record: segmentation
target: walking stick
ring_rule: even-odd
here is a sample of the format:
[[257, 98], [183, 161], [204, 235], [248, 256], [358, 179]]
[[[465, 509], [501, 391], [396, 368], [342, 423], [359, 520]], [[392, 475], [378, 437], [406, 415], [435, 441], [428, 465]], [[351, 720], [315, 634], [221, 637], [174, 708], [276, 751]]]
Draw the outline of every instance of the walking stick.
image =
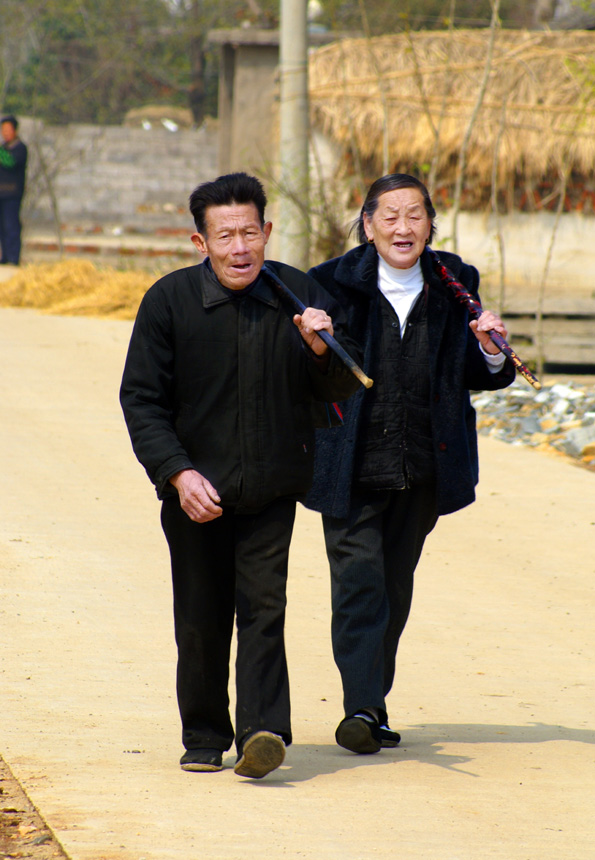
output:
[[[432, 258], [436, 272], [448, 288], [454, 293], [455, 297], [467, 307], [473, 319], [477, 319], [482, 313], [482, 305], [478, 298], [474, 297], [454, 276], [442, 262], [436, 252], [427, 245], [426, 249]], [[540, 390], [542, 386], [538, 379], [534, 376], [507, 342], [499, 333], [491, 329], [488, 333], [491, 340], [503, 354], [510, 358], [518, 371], [536, 390]]]
[[[373, 384], [373, 380], [369, 378], [336, 340], [336, 339], [325, 330], [315, 332], [324, 342], [341, 360], [366, 388], [371, 388]], [[301, 301], [281, 280], [273, 271], [264, 264], [261, 269], [261, 272], [270, 282], [281, 297], [287, 301], [297, 314], [302, 314], [307, 307]]]

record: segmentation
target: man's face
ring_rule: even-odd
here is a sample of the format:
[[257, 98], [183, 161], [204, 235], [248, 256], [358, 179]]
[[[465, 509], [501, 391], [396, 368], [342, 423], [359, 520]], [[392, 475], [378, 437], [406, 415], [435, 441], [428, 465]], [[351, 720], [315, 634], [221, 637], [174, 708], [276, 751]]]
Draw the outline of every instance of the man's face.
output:
[[5, 142], [8, 143], [12, 142], [16, 136], [16, 131], [13, 126], [11, 122], [3, 122], [0, 127], [0, 131]]
[[264, 262], [265, 247], [268, 241], [272, 227], [270, 221], [261, 226], [257, 208], [253, 203], [218, 206], [209, 206], [205, 212], [206, 235], [199, 233], [193, 234], [192, 241], [201, 253], [208, 255], [214, 271], [220, 283], [230, 289], [241, 290], [255, 281]]

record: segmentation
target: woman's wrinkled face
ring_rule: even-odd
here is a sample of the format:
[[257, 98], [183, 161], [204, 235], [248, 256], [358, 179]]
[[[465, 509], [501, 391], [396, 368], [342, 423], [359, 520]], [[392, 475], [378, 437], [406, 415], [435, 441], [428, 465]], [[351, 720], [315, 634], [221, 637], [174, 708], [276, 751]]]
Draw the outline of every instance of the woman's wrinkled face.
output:
[[372, 239], [380, 256], [393, 268], [407, 269], [413, 266], [423, 251], [431, 232], [432, 223], [426, 211], [422, 194], [418, 188], [408, 187], [393, 190], [383, 193], [378, 199], [378, 205], [371, 219], [364, 212], [363, 219], [365, 232], [368, 239]]

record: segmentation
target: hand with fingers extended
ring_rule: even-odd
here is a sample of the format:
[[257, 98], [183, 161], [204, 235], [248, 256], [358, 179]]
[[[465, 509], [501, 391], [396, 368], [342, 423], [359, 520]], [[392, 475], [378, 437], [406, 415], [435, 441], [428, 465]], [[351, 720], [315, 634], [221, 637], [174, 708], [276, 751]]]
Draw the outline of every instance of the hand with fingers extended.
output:
[[322, 330], [326, 331], [332, 336], [334, 332], [332, 320], [324, 310], [308, 307], [300, 314], [293, 315], [293, 322], [298, 328], [303, 339], [314, 353], [321, 357], [327, 354], [328, 347], [324, 342], [316, 333]]
[[190, 469], [186, 469], [177, 473], [170, 478], [170, 482], [175, 486], [179, 494], [180, 504], [185, 513], [195, 522], [204, 523], [215, 519], [221, 515], [223, 511], [219, 504], [221, 500], [217, 492], [207, 479], [197, 471]]
[[488, 310], [484, 310], [477, 320], [472, 320], [469, 325], [478, 341], [479, 341], [485, 352], [496, 355], [499, 351], [498, 347], [494, 344], [489, 335], [489, 331], [495, 331], [506, 339], [508, 332], [501, 318], [493, 312]]

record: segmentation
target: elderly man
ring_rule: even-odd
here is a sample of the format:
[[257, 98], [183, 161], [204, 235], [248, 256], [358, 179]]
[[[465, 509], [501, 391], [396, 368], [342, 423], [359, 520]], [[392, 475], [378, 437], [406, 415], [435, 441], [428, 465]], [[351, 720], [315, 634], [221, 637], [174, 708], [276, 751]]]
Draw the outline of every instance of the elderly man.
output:
[[184, 770], [213, 771], [222, 769], [222, 754], [234, 741], [228, 698], [229, 659], [235, 609], [237, 618], [236, 715], [237, 774], [259, 779], [281, 764], [291, 739], [289, 687], [284, 641], [287, 565], [296, 501], [305, 498], [313, 476], [314, 416], [325, 403], [350, 396], [359, 384], [316, 333], [323, 329], [338, 336], [344, 347], [359, 357], [356, 348], [344, 333], [338, 305], [312, 279], [292, 267], [268, 261], [267, 266], [290, 287], [307, 308], [298, 316], [285, 306], [261, 271], [272, 225], [263, 218], [267, 197], [256, 178], [238, 172], [198, 186], [189, 198], [196, 229], [191, 241], [206, 258], [202, 264], [172, 273], [156, 283], [143, 298], [133, 330], [121, 388], [121, 401], [134, 449], [162, 500], [162, 525], [170, 548], [173, 584], [175, 633], [178, 650], [177, 691], [186, 751], [179, 762]]
[[28, 151], [26, 146], [17, 135], [18, 122], [14, 116], [10, 115], [0, 119], [0, 129], [3, 141], [0, 147], [0, 243], [1, 253], [0, 264], [18, 265], [20, 260], [21, 246], [21, 233], [20, 210], [25, 187], [25, 177]]

